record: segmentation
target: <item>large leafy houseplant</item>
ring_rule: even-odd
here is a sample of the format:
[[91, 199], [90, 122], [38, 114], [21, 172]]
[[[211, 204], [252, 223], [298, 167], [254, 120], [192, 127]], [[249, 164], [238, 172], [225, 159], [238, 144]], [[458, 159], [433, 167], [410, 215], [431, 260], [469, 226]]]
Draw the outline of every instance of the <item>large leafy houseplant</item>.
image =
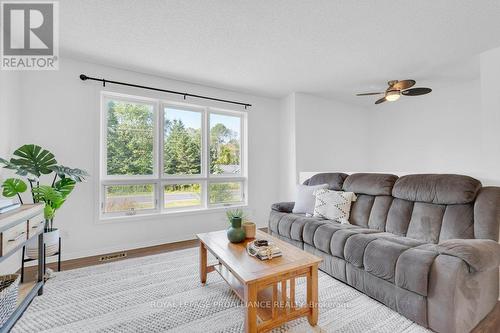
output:
[[[37, 145], [31, 144], [26, 144], [14, 151], [13, 156], [9, 161], [0, 157], [0, 165], [7, 169], [13, 170], [20, 178], [10, 178], [5, 180], [2, 185], [2, 195], [8, 198], [17, 196], [21, 204], [24, 204], [21, 194], [27, 191], [29, 186], [32, 202], [35, 203], [44, 202], [45, 232], [53, 230], [53, 221], [57, 210], [60, 209], [74, 189], [76, 184], [85, 180], [89, 176], [86, 171], [79, 169], [74, 169], [57, 164], [55, 157], [51, 152]], [[44, 185], [40, 184], [40, 178], [45, 175], [51, 177], [52, 181], [50, 185]]]

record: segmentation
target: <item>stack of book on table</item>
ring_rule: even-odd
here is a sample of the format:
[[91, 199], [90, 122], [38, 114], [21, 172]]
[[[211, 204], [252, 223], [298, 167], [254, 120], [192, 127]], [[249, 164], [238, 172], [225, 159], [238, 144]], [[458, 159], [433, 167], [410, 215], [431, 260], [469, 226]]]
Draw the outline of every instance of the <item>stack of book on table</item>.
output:
[[11, 199], [0, 199], [0, 214], [8, 212], [18, 208], [21, 206], [20, 203], [17, 203], [15, 202]]
[[282, 254], [281, 249], [273, 243], [266, 240], [256, 240], [247, 244], [247, 251], [249, 255], [254, 256], [261, 260], [266, 260], [281, 256]]

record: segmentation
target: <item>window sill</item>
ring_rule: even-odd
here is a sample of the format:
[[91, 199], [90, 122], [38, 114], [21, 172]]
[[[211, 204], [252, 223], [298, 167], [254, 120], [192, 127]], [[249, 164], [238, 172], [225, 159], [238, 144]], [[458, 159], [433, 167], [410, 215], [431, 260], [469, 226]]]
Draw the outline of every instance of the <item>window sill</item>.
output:
[[223, 212], [230, 209], [243, 208], [249, 207], [246, 203], [236, 205], [215, 207], [208, 208], [204, 208], [182, 211], [168, 211], [157, 213], [138, 214], [131, 216], [110, 216], [112, 217], [99, 216], [97, 224], [101, 224], [114, 223], [143, 220], [151, 220], [155, 219], [159, 217], [173, 217], [194, 215], [213, 214]]

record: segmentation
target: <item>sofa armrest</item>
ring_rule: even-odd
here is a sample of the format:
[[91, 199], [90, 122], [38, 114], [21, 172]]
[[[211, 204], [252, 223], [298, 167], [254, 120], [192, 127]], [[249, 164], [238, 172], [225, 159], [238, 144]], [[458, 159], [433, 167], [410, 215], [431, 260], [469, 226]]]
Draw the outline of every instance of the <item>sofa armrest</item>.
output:
[[500, 264], [500, 244], [493, 240], [477, 239], [450, 239], [438, 244], [438, 250], [440, 254], [445, 254], [457, 257], [465, 261], [472, 270], [478, 272], [486, 271], [494, 268], [496, 269]]
[[295, 203], [293, 202], [278, 202], [280, 203], [276, 203], [272, 204], [271, 209], [275, 211], [287, 213], [291, 213], [294, 207]]

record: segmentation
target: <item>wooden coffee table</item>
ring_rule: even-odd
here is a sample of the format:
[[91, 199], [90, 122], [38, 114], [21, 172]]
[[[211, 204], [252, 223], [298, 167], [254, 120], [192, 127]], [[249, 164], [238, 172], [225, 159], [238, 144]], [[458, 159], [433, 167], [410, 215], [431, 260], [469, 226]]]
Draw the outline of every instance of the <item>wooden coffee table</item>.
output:
[[[225, 231], [217, 231], [197, 235], [200, 241], [200, 275], [201, 283], [205, 284], [208, 272], [217, 271], [246, 306], [245, 327], [245, 332], [263, 332], [300, 317], [307, 316], [310, 325], [316, 326], [318, 318], [318, 265], [322, 259], [261, 231], [257, 231], [257, 238], [270, 240], [279, 246], [283, 256], [264, 261], [260, 260], [247, 254], [246, 245], [249, 240], [238, 244], [233, 244], [228, 241]], [[307, 303], [303, 306], [296, 304], [295, 295], [295, 280], [299, 277], [307, 277]], [[217, 258], [218, 264], [207, 266], [207, 251]]]

